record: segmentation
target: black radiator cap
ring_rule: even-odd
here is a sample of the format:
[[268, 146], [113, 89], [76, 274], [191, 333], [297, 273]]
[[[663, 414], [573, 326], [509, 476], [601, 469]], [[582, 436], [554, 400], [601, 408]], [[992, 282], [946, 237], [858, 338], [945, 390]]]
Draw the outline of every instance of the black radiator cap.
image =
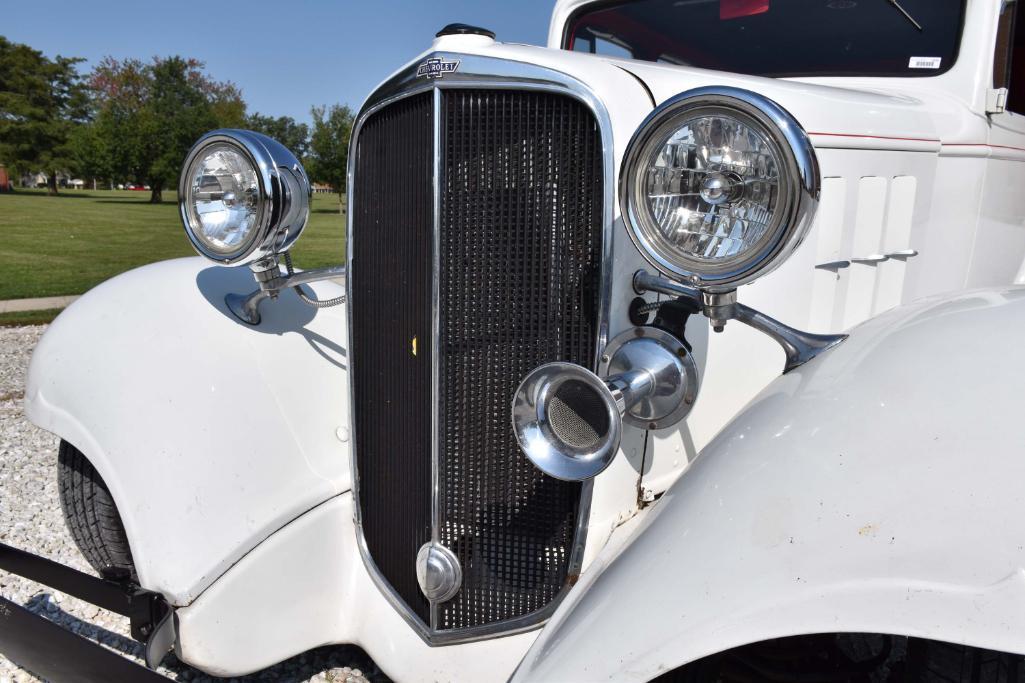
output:
[[453, 23], [447, 25], [436, 34], [436, 38], [449, 35], [482, 35], [494, 39], [496, 35], [493, 31], [485, 28], [461, 23]]

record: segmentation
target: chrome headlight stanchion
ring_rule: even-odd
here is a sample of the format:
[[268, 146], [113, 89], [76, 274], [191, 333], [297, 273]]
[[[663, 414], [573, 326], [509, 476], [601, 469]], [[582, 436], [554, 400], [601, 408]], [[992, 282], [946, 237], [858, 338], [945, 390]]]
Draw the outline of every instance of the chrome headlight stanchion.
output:
[[698, 290], [649, 273], [643, 270], [635, 272], [633, 280], [634, 289], [637, 293], [654, 292], [671, 296], [689, 298], [702, 303], [705, 314], [714, 324], [728, 320], [736, 320], [768, 335], [780, 344], [786, 355], [784, 374], [809, 361], [824, 351], [837, 345], [847, 338], [847, 334], [816, 334], [795, 329], [760, 312], [736, 301], [735, 292], [731, 300], [712, 298]]
[[274, 262], [268, 268], [260, 269], [253, 268], [254, 276], [260, 288], [248, 295], [230, 293], [224, 299], [230, 311], [242, 321], [255, 326], [261, 322], [260, 306], [264, 300], [276, 298], [285, 289], [294, 289], [303, 301], [315, 307], [320, 307], [345, 303], [344, 295], [326, 302], [310, 300], [301, 293], [301, 285], [329, 279], [344, 282], [346, 275], [346, 267], [341, 265], [306, 271], [282, 273], [277, 259], [270, 259]]

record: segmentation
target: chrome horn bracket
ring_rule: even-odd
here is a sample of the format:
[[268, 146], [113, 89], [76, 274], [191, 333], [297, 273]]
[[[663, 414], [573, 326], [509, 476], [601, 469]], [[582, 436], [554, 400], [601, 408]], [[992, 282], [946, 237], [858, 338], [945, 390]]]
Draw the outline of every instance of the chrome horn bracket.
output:
[[654, 292], [680, 297], [692, 298], [701, 305], [704, 312], [709, 318], [717, 332], [722, 331], [727, 320], [736, 320], [764, 333], [780, 344], [786, 355], [784, 374], [811, 360], [820, 354], [844, 341], [848, 334], [817, 334], [800, 331], [736, 301], [735, 291], [717, 294], [709, 293], [639, 270], [634, 275], [633, 285], [637, 293]]
[[625, 423], [644, 429], [660, 429], [677, 423], [689, 412], [696, 398], [698, 385], [697, 366], [692, 356], [682, 342], [672, 334], [656, 327], [637, 327], [619, 335], [608, 344], [599, 364], [599, 375], [607, 378], [606, 383], [617, 383], [637, 369], [646, 369], [652, 376], [656, 390], [642, 395], [621, 414]]
[[[302, 294], [301, 285], [331, 279], [344, 279], [346, 275], [346, 266], [335, 266], [298, 272], [282, 273], [277, 254], [251, 264], [250, 268], [260, 288], [248, 295], [229, 293], [225, 298], [225, 302], [231, 312], [241, 321], [251, 325], [257, 325], [261, 323], [260, 306], [266, 299], [276, 299], [281, 292], [287, 289], [296, 289], [303, 301], [315, 306], [322, 302], [307, 301], [308, 297]], [[344, 297], [328, 303], [344, 303]]]

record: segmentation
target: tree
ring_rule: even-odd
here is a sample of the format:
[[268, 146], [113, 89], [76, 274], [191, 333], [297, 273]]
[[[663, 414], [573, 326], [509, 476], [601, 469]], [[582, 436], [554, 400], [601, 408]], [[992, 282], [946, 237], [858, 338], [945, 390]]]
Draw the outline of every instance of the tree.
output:
[[79, 177], [104, 178], [112, 178], [114, 174], [114, 167], [112, 151], [108, 146], [109, 140], [107, 136], [100, 135], [96, 125], [92, 123], [76, 127], [71, 136], [69, 143], [72, 159], [71, 168]]
[[247, 117], [243, 127], [272, 137], [293, 152], [298, 159], [303, 159], [307, 154], [308, 150], [310, 133], [309, 126], [303, 123], [297, 123], [293, 118], [286, 116], [277, 117], [267, 116], [255, 113]]
[[347, 160], [349, 143], [353, 124], [353, 115], [349, 106], [339, 105], [312, 107], [313, 129], [310, 141], [309, 155], [306, 161], [306, 169], [313, 181], [328, 184], [338, 192], [340, 201], [345, 189], [345, 181], [347, 173]]
[[52, 60], [26, 45], [11, 42], [0, 35], [0, 157], [11, 168], [21, 172], [43, 169], [47, 172], [49, 194], [57, 195], [57, 176], [59, 171], [67, 169], [74, 159], [70, 141], [74, 130], [87, 119], [88, 111], [87, 95], [75, 66], [81, 59], [58, 56]]
[[104, 59], [93, 72], [90, 83], [95, 98], [96, 114], [92, 149], [106, 150], [112, 175], [116, 179], [143, 182], [151, 187], [151, 202], [160, 203], [164, 187], [174, 185], [188, 150], [203, 133], [215, 128], [239, 126], [245, 119], [245, 104], [237, 87], [230, 83], [213, 81], [204, 72], [202, 62], [174, 56], [166, 58], [155, 58], [149, 64], [136, 60]]

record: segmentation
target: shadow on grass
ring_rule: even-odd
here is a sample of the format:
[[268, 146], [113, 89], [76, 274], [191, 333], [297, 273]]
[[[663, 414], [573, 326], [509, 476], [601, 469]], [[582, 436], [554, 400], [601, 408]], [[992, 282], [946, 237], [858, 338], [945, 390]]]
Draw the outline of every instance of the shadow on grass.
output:
[[[95, 194], [86, 194], [71, 192], [62, 192], [56, 195], [49, 195], [42, 192], [28, 191], [19, 192], [15, 191], [10, 196], [32, 197], [60, 199], [90, 199], [97, 203], [134, 204], [149, 204], [149, 191], [143, 192], [139, 192], [137, 196], [100, 198]], [[162, 200], [159, 204], [177, 204], [177, 200]]]
[[20, 191], [16, 190], [10, 193], [10, 196], [36, 197], [60, 199], [64, 198], [81, 199], [90, 199], [95, 197], [91, 195], [72, 192], [60, 192], [53, 196], [41, 191]]
[[125, 198], [95, 199], [95, 203], [128, 204], [134, 204], [138, 205], [142, 204], [153, 205], [177, 205], [177, 200], [162, 200], [161, 202], [154, 204], [147, 199], [141, 197], [137, 199], [133, 198]]

